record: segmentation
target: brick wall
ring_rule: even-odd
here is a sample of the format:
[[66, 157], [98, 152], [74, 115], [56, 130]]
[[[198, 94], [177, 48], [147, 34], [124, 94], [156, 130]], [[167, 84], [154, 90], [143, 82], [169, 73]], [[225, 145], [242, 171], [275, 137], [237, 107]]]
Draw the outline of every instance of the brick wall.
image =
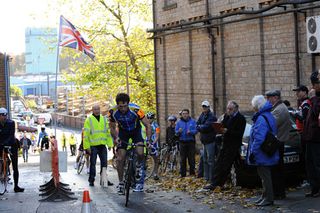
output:
[[4, 56], [1, 52], [0, 55], [0, 107], [6, 107], [6, 98], [5, 93], [6, 89], [5, 78], [5, 71], [4, 60]]
[[[156, 40], [156, 49], [157, 75], [159, 122], [163, 130], [167, 124], [166, 117], [171, 114], [177, 115], [182, 108], [192, 108], [192, 116], [197, 117], [201, 111], [201, 101], [206, 99], [213, 103], [214, 93], [217, 114], [221, 115], [225, 110], [227, 100], [234, 100], [238, 102], [242, 111], [251, 111], [251, 100], [254, 95], [261, 94], [270, 89], [281, 89], [283, 98], [289, 100], [295, 108], [296, 101], [295, 94], [292, 90], [297, 83], [296, 74], [296, 67], [294, 19], [294, 13], [287, 13], [282, 15], [271, 16], [227, 24], [212, 29], [215, 39], [214, 47], [215, 51], [214, 64], [212, 68], [211, 43], [207, 28], [201, 28], [203, 22], [185, 27], [194, 26], [190, 30], [172, 34], [173, 31], [165, 31], [154, 35], [161, 35]], [[197, 21], [206, 18], [206, 0], [166, 0], [162, 1], [155, 1], [155, 20], [157, 28], [171, 27], [180, 24], [192, 21]], [[217, 16], [241, 10], [257, 10], [262, 7], [268, 7], [268, 3], [273, 4], [277, 1], [259, 0], [209, 0], [209, 12], [211, 16]], [[305, 17], [304, 13], [298, 13], [298, 39], [300, 74], [299, 78], [301, 83], [310, 86], [309, 77], [312, 68], [311, 63], [311, 55], [306, 52], [306, 34]], [[223, 22], [247, 18], [253, 15], [241, 15], [223, 18]], [[319, 9], [306, 10], [306, 16], [320, 15]], [[285, 11], [282, 7], [276, 7], [262, 14]], [[315, 58], [317, 70], [320, 63], [320, 57]], [[216, 83], [215, 91], [213, 91], [213, 79]], [[211, 77], [214, 68], [215, 79]], [[213, 20], [213, 25], [221, 20]], [[286, 8], [292, 10], [292, 5]], [[162, 131], [162, 138], [166, 131]], [[181, 27], [174, 30], [185, 29]]]

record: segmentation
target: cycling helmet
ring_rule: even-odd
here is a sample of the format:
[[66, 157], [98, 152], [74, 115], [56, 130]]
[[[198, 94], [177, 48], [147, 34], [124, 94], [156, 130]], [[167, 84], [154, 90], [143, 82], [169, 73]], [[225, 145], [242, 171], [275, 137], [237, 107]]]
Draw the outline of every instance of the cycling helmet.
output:
[[171, 115], [168, 117], [168, 121], [177, 121], [177, 120], [176, 116], [172, 115]]
[[147, 114], [147, 118], [150, 119], [154, 119], [155, 118], [155, 114], [152, 112], [148, 112]]

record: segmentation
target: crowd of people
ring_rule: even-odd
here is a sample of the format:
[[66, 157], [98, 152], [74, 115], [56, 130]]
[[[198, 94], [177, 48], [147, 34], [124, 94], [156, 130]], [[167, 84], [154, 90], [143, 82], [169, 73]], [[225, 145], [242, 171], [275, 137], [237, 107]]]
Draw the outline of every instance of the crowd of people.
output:
[[[298, 103], [298, 107], [295, 111], [281, 100], [281, 90], [271, 90], [262, 95], [253, 96], [251, 103], [254, 114], [252, 118], [253, 124], [251, 128], [246, 161], [248, 165], [255, 166], [262, 183], [263, 189], [262, 195], [255, 201], [256, 205], [261, 206], [272, 205], [275, 199], [286, 199], [283, 158], [284, 154], [284, 144], [289, 138], [289, 132], [291, 128], [290, 113], [296, 120], [296, 125], [301, 137], [301, 144], [306, 163], [306, 172], [311, 191], [305, 195], [309, 197], [316, 197], [320, 195], [320, 82], [320, 72], [313, 72], [310, 78], [312, 85], [313, 96], [308, 96], [309, 92], [308, 87], [301, 85], [294, 89], [296, 93]], [[98, 155], [101, 163], [100, 174], [103, 168], [107, 166], [107, 159], [108, 151], [112, 149], [117, 157], [117, 170], [119, 182], [117, 187], [119, 194], [124, 195], [124, 170], [127, 148], [134, 143], [136, 148], [137, 158], [137, 163], [142, 169], [134, 188], [135, 192], [142, 192], [144, 188], [146, 146], [151, 150], [150, 154], [154, 157], [156, 164], [153, 176], [157, 181], [158, 177], [160, 134], [160, 128], [156, 121], [155, 113], [146, 113], [137, 105], [132, 103], [128, 94], [120, 92], [116, 97], [116, 105], [110, 109], [107, 116], [100, 115], [100, 105], [93, 105], [92, 114], [86, 118], [82, 132], [81, 142], [75, 166], [79, 161], [79, 155], [84, 151], [87, 155], [87, 169], [89, 186], [94, 186], [96, 174], [96, 163]], [[209, 101], [205, 100], [201, 103], [202, 111], [197, 120], [192, 118], [187, 108], [181, 110], [179, 118], [173, 115], [168, 116], [169, 125], [166, 130], [166, 141], [169, 145], [178, 144], [180, 155], [180, 177], [196, 176], [196, 164], [195, 160], [196, 148], [196, 136], [198, 132], [202, 147], [201, 164], [198, 169], [198, 177], [204, 178], [208, 184], [203, 189], [212, 190], [219, 186], [223, 187], [227, 180], [232, 166], [239, 154], [246, 125], [246, 119], [241, 113], [237, 101], [231, 100], [227, 103], [226, 112], [218, 119], [211, 109]], [[0, 145], [9, 144], [15, 146], [14, 128], [13, 121], [7, 118], [7, 111], [1, 107], [0, 112]], [[276, 150], [270, 154], [262, 148], [268, 134], [276, 136], [278, 142]], [[68, 140], [64, 132], [61, 137], [62, 149], [66, 151], [67, 141], [69, 141], [72, 157], [76, 155], [76, 141], [73, 133]], [[25, 133], [19, 142], [23, 149], [24, 161], [28, 161], [27, 149], [35, 143], [35, 139], [29, 140]], [[49, 148], [49, 136], [43, 127], [38, 138], [37, 146], [41, 146], [41, 150]], [[24, 191], [18, 185], [18, 177], [17, 162], [13, 162], [14, 170], [15, 192]], [[146, 129], [146, 141], [142, 135], [142, 124]], [[218, 148], [219, 139], [223, 141]], [[13, 155], [13, 161], [18, 155]], [[108, 185], [114, 185], [109, 180]]]

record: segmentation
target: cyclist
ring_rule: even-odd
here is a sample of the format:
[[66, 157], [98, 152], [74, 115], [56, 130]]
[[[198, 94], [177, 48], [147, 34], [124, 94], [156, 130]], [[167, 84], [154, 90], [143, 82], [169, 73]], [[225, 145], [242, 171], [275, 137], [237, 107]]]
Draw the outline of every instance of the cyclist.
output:
[[178, 144], [178, 138], [175, 134], [175, 129], [177, 118], [176, 116], [172, 115], [171, 114], [168, 118], [169, 125], [166, 130], [167, 130], [166, 133], [166, 142], [169, 147], [171, 147], [177, 144]]
[[19, 187], [18, 184], [19, 180], [18, 161], [18, 157], [19, 141], [16, 140], [15, 135], [15, 122], [7, 118], [8, 113], [6, 109], [4, 108], [0, 108], [0, 153], [2, 157], [3, 147], [4, 146], [11, 146], [11, 152], [10, 156], [12, 163], [13, 170], [14, 184], [14, 192], [23, 192], [24, 188]]
[[[109, 110], [108, 117], [109, 115], [109, 124], [112, 136], [115, 142], [117, 142], [117, 166], [119, 182], [118, 190], [118, 194], [123, 195], [124, 193], [124, 185], [123, 181], [124, 167], [125, 160], [127, 147], [130, 139], [131, 139], [133, 143], [137, 144], [136, 150], [138, 155], [138, 163], [144, 163], [144, 141], [142, 137], [140, 120], [146, 128], [147, 139], [151, 137], [151, 129], [150, 124], [145, 116], [144, 112], [141, 110], [139, 106], [132, 103], [130, 103], [130, 98], [128, 94], [124, 93], [119, 93], [116, 97], [116, 101], [117, 105]], [[136, 185], [134, 191], [142, 192], [144, 184], [144, 178], [140, 178]], [[141, 175], [144, 176], [144, 174]]]
[[45, 126], [42, 126], [41, 128], [41, 132], [39, 134], [37, 146], [38, 148], [41, 140], [41, 152], [43, 149], [44, 146], [46, 148], [44, 149], [49, 149], [49, 138], [48, 134], [45, 130]]
[[[84, 128], [82, 128], [81, 139], [81, 143], [78, 149], [78, 154], [76, 158], [76, 162], [74, 166], [75, 169], [79, 168], [78, 167], [78, 165], [80, 157], [84, 151], [83, 146], [84, 130]], [[89, 166], [89, 156], [86, 152], [85, 154], [86, 162], [86, 173], [88, 174], [90, 173]]]
[[149, 145], [151, 149], [151, 153], [150, 154], [154, 159], [155, 163], [155, 167], [153, 175], [154, 180], [159, 180], [158, 174], [159, 160], [159, 151], [158, 153], [159, 147], [160, 129], [160, 128], [156, 120], [155, 119], [155, 114], [152, 112], [148, 112], [147, 115], [147, 119], [149, 120], [151, 127], [151, 137], [149, 141]]

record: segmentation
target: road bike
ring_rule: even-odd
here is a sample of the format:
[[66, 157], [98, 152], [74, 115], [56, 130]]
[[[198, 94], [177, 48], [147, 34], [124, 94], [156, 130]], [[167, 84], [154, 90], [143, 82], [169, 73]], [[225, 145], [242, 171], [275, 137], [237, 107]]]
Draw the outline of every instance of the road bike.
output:
[[3, 195], [6, 191], [7, 193], [7, 187], [9, 180], [9, 167], [10, 161], [8, 155], [9, 153], [11, 156], [11, 147], [9, 146], [3, 146], [2, 157], [1, 155], [0, 162], [0, 195]]
[[82, 151], [80, 155], [79, 160], [77, 164], [77, 173], [80, 174], [82, 172], [83, 168], [86, 163], [87, 159], [86, 160], [86, 155], [87, 155], [85, 151]]

